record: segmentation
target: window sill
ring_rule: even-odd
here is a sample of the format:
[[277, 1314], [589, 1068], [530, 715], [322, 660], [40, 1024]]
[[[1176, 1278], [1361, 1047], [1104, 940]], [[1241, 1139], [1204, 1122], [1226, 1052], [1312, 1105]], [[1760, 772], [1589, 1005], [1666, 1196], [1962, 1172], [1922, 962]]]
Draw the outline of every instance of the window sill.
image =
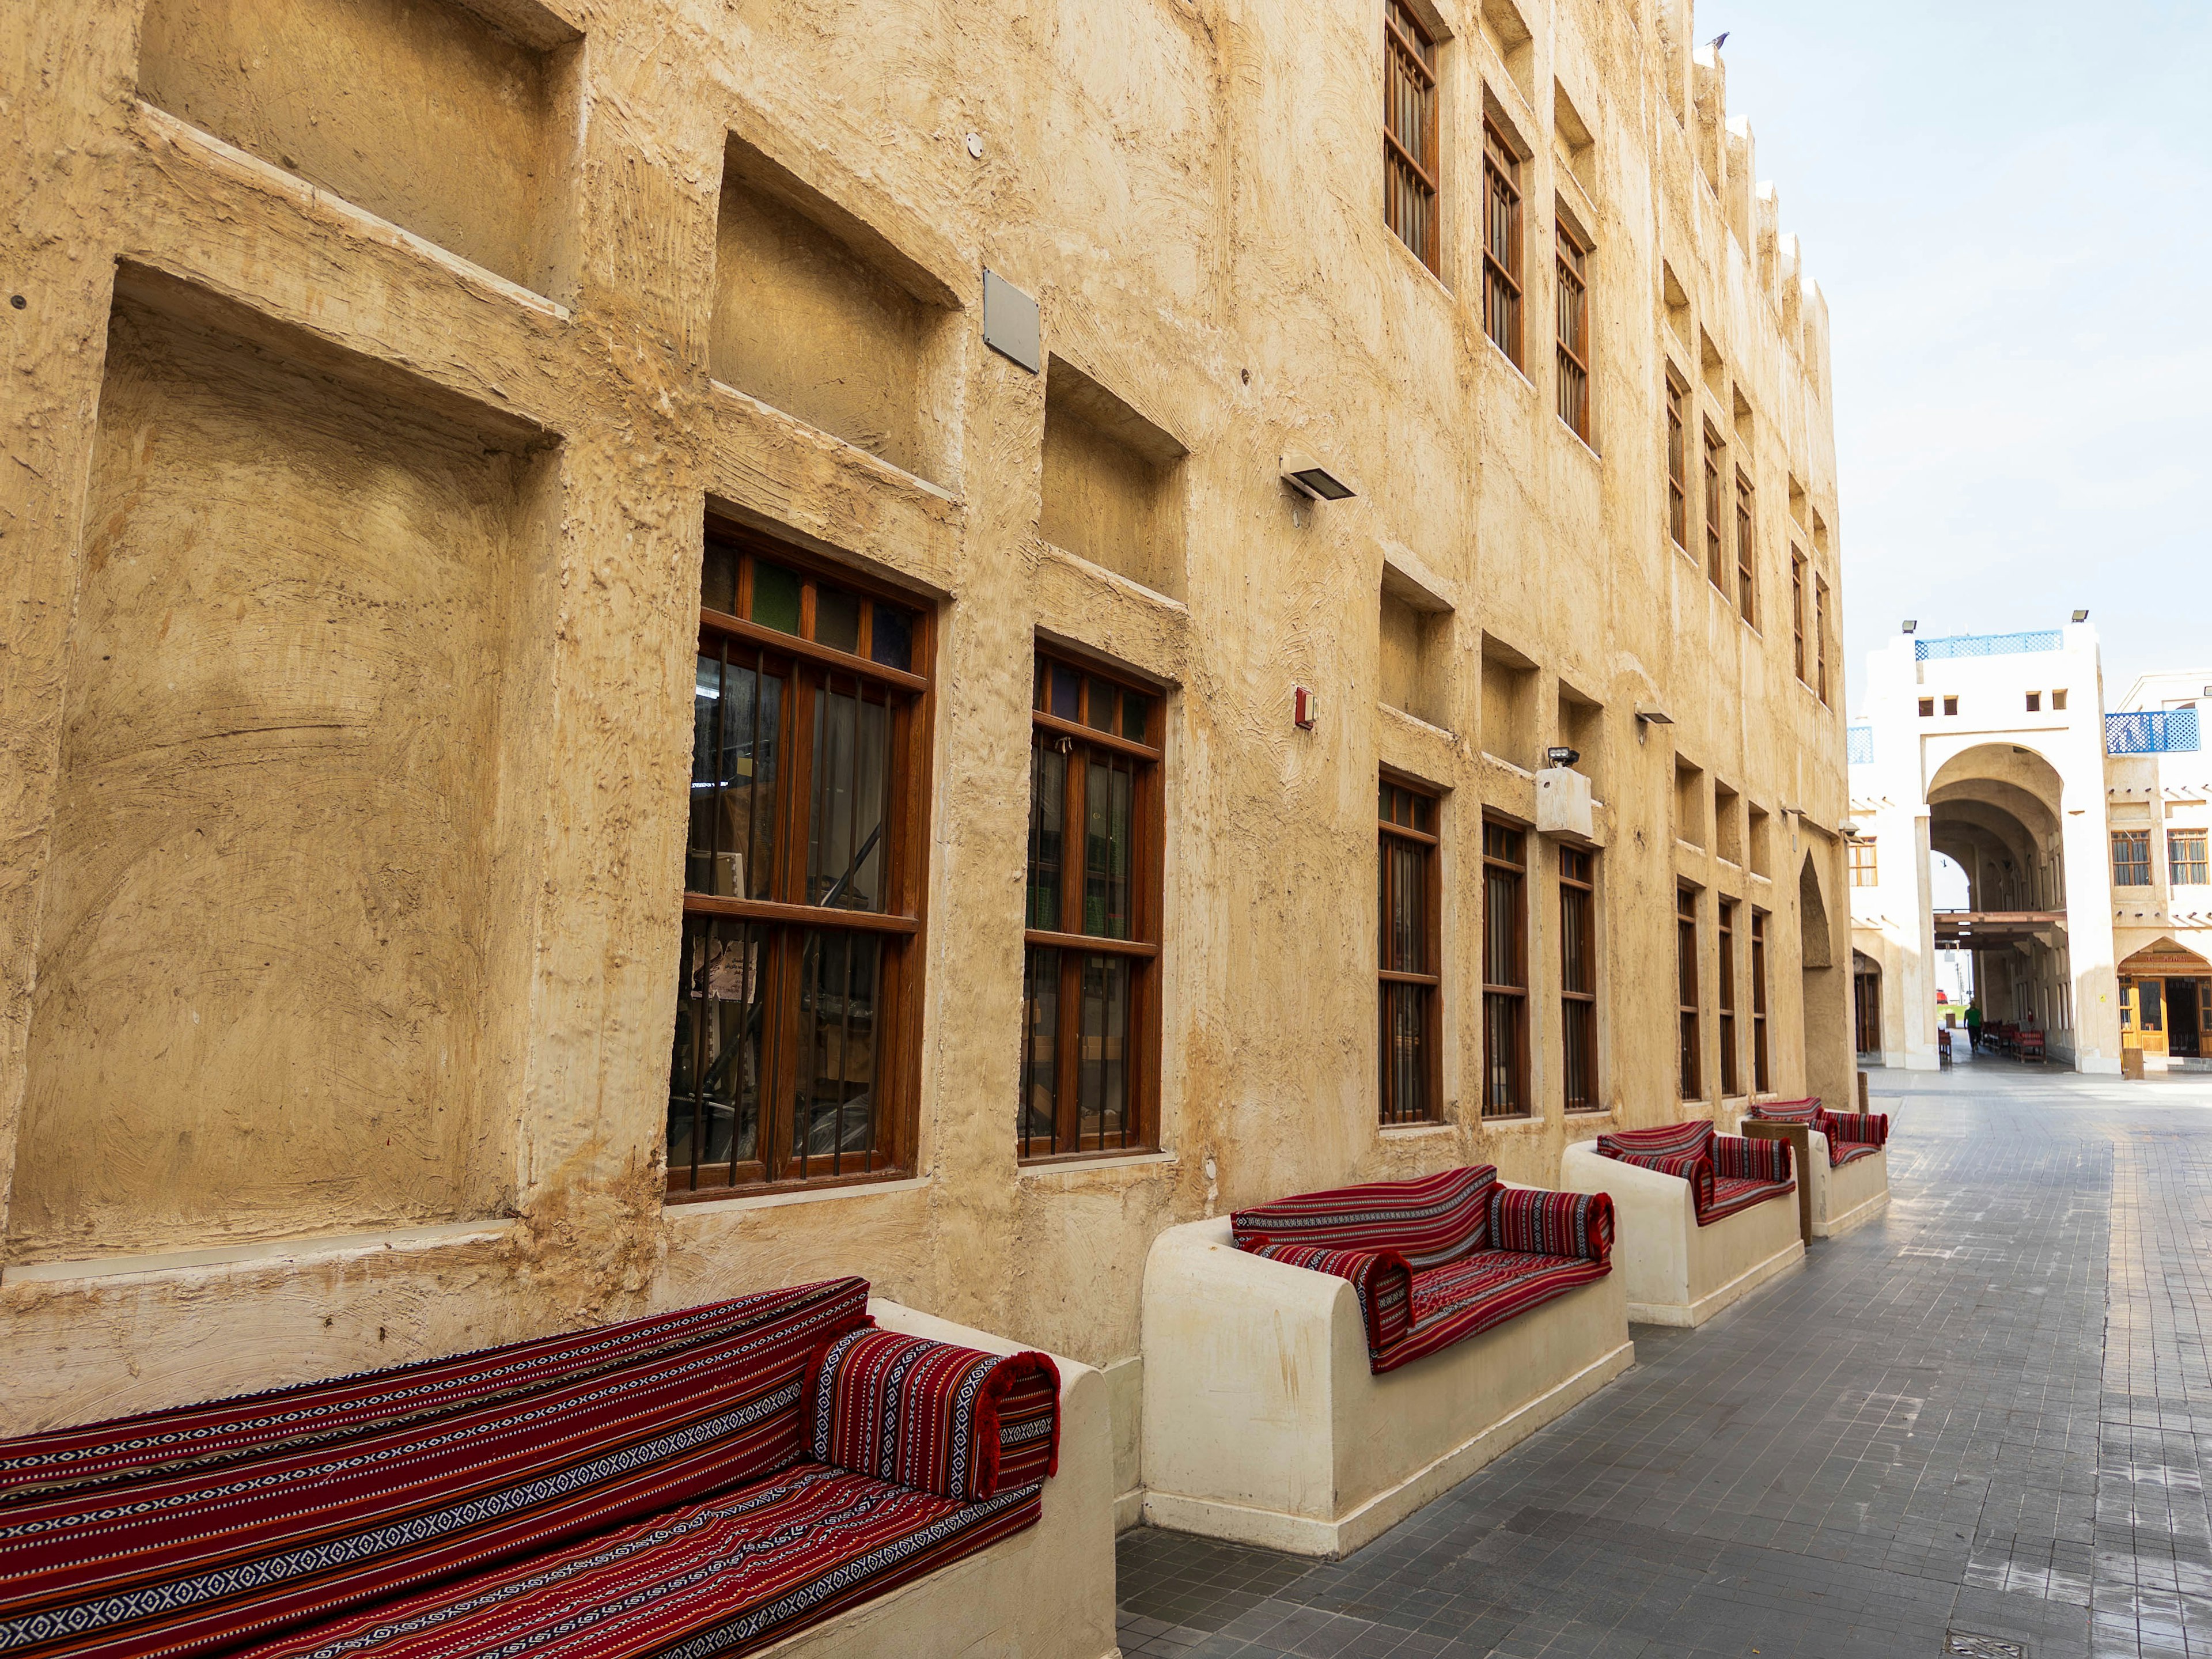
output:
[[1535, 391], [1533, 381], [1528, 374], [1493, 337], [1488, 335], [1486, 329], [1485, 339], [1498, 360], [1505, 367], [1532, 396]]
[[1397, 233], [1386, 224], [1385, 228], [1389, 240], [1413, 272], [1433, 284], [1439, 295], [1447, 301], [1455, 303], [1454, 290], [1437, 270], [1431, 267], [1414, 252]]
[[1527, 1131], [1547, 1127], [1547, 1120], [1540, 1115], [1528, 1113], [1507, 1116], [1484, 1116], [1479, 1120], [1480, 1127], [1486, 1130], [1500, 1130]]
[[1485, 750], [1481, 753], [1483, 758], [1519, 778], [1534, 782], [1534, 773], [1509, 760]]
[[934, 1183], [932, 1176], [854, 1180], [838, 1186], [768, 1191], [722, 1198], [700, 1199], [672, 1194], [662, 1208], [665, 1220], [820, 1202], [922, 1191]]
[[1387, 1139], [1417, 1139], [1455, 1135], [1459, 1127], [1451, 1121], [1378, 1125], [1379, 1133]]
[[1577, 431], [1562, 417], [1558, 416], [1555, 409], [1555, 420], [1559, 427], [1581, 447], [1589, 460], [1601, 466], [1604, 459], [1602, 453], [1598, 451], [1589, 439]]
[[1176, 1167], [1180, 1156], [1171, 1150], [1116, 1154], [1076, 1154], [1059, 1158], [1024, 1161], [1018, 1166], [1018, 1179], [1026, 1180], [1119, 1170]]

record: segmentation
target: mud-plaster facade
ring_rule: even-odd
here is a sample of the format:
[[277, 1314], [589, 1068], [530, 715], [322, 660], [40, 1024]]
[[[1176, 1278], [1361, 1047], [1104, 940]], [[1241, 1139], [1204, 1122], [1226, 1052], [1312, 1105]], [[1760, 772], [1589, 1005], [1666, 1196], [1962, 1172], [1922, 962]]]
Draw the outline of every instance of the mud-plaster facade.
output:
[[[1792, 668], [1792, 550], [1840, 607], [1826, 313], [1681, 3], [1442, 3], [1442, 276], [1383, 225], [1377, 3], [790, 4], [694, 0], [72, 0], [30, 9], [9, 69], [8, 362], [0, 1063], [0, 1433], [385, 1364], [849, 1270], [896, 1299], [1108, 1367], [1125, 1488], [1137, 1485], [1138, 1286], [1159, 1229], [1285, 1192], [1476, 1160], [1552, 1185], [1568, 1139], [1743, 1104], [1676, 1098], [1675, 891], [1699, 888], [1707, 1087], [1717, 1085], [1715, 895], [1768, 912], [1773, 1091], [1849, 1093], [1841, 665], [1825, 705]], [[881, 1186], [664, 1204], [661, 1169], [704, 515], [765, 526], [931, 603], [937, 616], [916, 1170]], [[1014, 1157], [1031, 664], [1040, 639], [1094, 653], [1167, 690], [1160, 1152], [1024, 1170]], [[1577, 746], [1598, 794], [1601, 1114], [1562, 1112], [1555, 850], [1531, 836], [1532, 1115], [1480, 1120], [1482, 812], [1533, 824], [1542, 749]], [[1384, 767], [1443, 790], [1443, 1123], [1378, 1129], [1375, 798]], [[1478, 233], [1485, 108], [1526, 149], [1526, 374], [1484, 335]], [[1698, 538], [1698, 428], [1710, 424], [1756, 491], [1757, 628], [1707, 578]], [[1593, 443], [1553, 412], [1552, 234], [1562, 210], [1592, 238]], [[986, 265], [1041, 304], [1043, 374], [985, 348], [978, 328]], [[1663, 410], [1668, 364], [1691, 411], [1691, 549], [1668, 535]], [[1285, 452], [1314, 454], [1360, 493], [1319, 505], [1278, 477]], [[1315, 729], [1293, 726], [1292, 685], [1319, 693]], [[1705, 792], [1678, 826], [1678, 778]]]

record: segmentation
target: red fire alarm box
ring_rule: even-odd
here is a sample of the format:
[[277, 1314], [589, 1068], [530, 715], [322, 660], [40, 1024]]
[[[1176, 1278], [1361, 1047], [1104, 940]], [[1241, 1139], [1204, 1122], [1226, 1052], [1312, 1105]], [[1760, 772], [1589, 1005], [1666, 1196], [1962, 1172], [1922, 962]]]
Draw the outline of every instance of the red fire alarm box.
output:
[[1317, 696], [1309, 687], [1299, 685], [1293, 688], [1294, 722], [1298, 730], [1314, 730], [1317, 716]]

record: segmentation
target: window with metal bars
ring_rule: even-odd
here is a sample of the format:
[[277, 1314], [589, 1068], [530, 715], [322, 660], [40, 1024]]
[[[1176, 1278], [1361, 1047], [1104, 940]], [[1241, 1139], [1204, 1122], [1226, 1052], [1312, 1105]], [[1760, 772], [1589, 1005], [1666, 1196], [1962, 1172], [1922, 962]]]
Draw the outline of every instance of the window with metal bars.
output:
[[1678, 976], [1679, 1071], [1680, 1096], [1685, 1101], [1701, 1098], [1701, 1059], [1698, 1010], [1698, 949], [1695, 892], [1686, 888], [1678, 890]]
[[1816, 692], [1821, 702], [1826, 705], [1830, 701], [1828, 657], [1826, 647], [1828, 635], [1826, 621], [1828, 597], [1828, 586], [1825, 580], [1815, 580], [1814, 648], [1817, 676]]
[[1436, 873], [1438, 801], [1426, 791], [1386, 776], [1378, 787], [1380, 1119], [1385, 1124], [1435, 1121], [1442, 1116], [1438, 1024], [1441, 974], [1438, 884]]
[[1753, 908], [1751, 920], [1751, 953], [1753, 1045], [1753, 1086], [1755, 1092], [1764, 1094], [1772, 1091], [1768, 1039], [1767, 913]]
[[1745, 474], [1739, 470], [1735, 480], [1735, 548], [1738, 609], [1743, 620], [1756, 626], [1758, 623], [1755, 581], [1755, 544], [1753, 487]]
[[913, 1158], [919, 922], [931, 639], [929, 614], [752, 532], [710, 524], [702, 570], [684, 917], [666, 1128], [667, 1191], [691, 1197], [752, 1185], [837, 1182], [910, 1170]]
[[1412, 11], [1399, 0], [1386, 0], [1383, 52], [1385, 107], [1384, 144], [1386, 219], [1391, 229], [1431, 271], [1439, 266], [1439, 158], [1437, 46]]
[[1740, 1065], [1737, 1043], [1735, 902], [1723, 898], [1717, 903], [1717, 1012], [1720, 1048], [1721, 1092], [1724, 1097], [1740, 1094]]
[[1039, 653], [1034, 676], [1023, 1031], [1017, 1149], [1024, 1160], [1150, 1149], [1157, 1138], [1160, 861], [1163, 805], [1159, 773], [1165, 706], [1157, 691], [1126, 683], [1092, 665]]
[[1483, 825], [1484, 884], [1483, 1116], [1492, 1118], [1530, 1114], [1526, 836], [1522, 830], [1486, 819]]
[[1590, 330], [1587, 286], [1589, 248], [1562, 215], [1556, 217], [1557, 265], [1557, 406], [1559, 417], [1585, 444], [1590, 441]]
[[1521, 165], [1518, 154], [1495, 125], [1486, 118], [1484, 173], [1484, 319], [1486, 333], [1518, 368], [1522, 365], [1522, 303], [1523, 287]]
[[2112, 832], [2113, 882], [2117, 887], [2147, 886], [2151, 884], [2149, 834], [2148, 830], [2123, 830]]
[[1796, 677], [1802, 682], [1808, 682], [1808, 659], [1805, 607], [1805, 580], [1806, 562], [1802, 553], [1793, 546], [1791, 570], [1791, 605]]
[[1666, 392], [1668, 508], [1669, 533], [1676, 547], [1687, 550], [1687, 512], [1686, 432], [1684, 408], [1687, 388], [1669, 367], [1667, 372]]
[[2203, 830], [2169, 830], [2167, 836], [2170, 885], [2205, 885], [2212, 878], [2208, 876], [2208, 832]]
[[1723, 561], [1723, 513], [1722, 457], [1724, 447], [1720, 438], [1707, 426], [1704, 439], [1704, 488], [1705, 528], [1709, 580], [1725, 594], [1728, 586]]
[[1564, 846], [1559, 852], [1559, 894], [1561, 969], [1561, 1019], [1565, 1109], [1570, 1112], [1598, 1110], [1602, 1108], [1598, 1071], [1595, 854]]

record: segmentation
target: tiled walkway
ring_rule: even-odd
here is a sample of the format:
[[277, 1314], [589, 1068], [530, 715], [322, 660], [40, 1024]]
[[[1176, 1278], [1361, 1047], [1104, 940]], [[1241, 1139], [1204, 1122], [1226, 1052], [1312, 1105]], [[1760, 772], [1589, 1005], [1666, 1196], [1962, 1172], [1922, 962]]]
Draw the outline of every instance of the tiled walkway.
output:
[[1123, 1652], [1132, 1659], [1418, 1659], [1424, 1656], [1604, 1656], [1606, 1659], [1931, 1659], [1948, 1651], [2047, 1658], [2212, 1656], [2212, 1527], [2203, 1480], [2212, 1430], [2212, 1368], [2203, 1341], [2212, 1315], [2212, 1082], [2156, 1078], [2133, 1085], [1986, 1061], [1936, 1077], [1875, 1074], [1875, 1109], [1894, 1114], [1887, 1219], [1814, 1249], [1808, 1262], [1695, 1333], [1636, 1327], [1638, 1365], [1600, 1395], [1344, 1562], [1322, 1564], [1148, 1529], [1125, 1535], [1120, 1553]]

